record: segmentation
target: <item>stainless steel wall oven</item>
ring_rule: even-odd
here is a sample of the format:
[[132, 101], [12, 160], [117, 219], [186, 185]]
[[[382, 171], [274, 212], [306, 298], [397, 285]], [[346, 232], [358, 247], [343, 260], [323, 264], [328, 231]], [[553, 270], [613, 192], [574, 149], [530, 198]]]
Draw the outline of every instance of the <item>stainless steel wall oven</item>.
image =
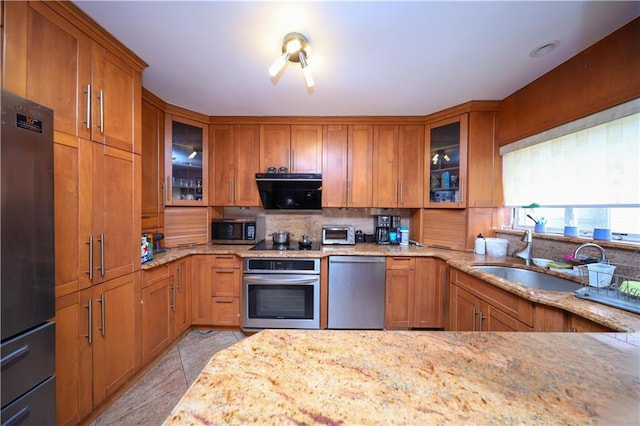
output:
[[242, 329], [247, 330], [259, 330], [267, 328], [284, 328], [319, 329], [320, 324], [319, 313], [320, 283], [320, 260], [309, 258], [248, 258], [244, 260], [243, 271], [242, 298]]

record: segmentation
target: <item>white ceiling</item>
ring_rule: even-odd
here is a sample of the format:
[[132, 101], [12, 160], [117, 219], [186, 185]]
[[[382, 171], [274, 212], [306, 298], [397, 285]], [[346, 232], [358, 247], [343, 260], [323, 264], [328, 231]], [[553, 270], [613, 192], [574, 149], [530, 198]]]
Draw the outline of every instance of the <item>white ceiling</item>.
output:
[[[208, 115], [275, 116], [425, 115], [471, 100], [501, 100], [640, 15], [640, 1], [510, 1], [496, 2], [474, 1], [414, 1], [410, 2], [320, 1], [283, 2], [257, 1], [76, 1], [78, 6], [149, 64], [143, 75], [143, 86], [166, 102]], [[306, 34], [311, 46], [310, 62], [316, 86], [310, 91], [305, 86], [299, 64], [289, 63], [278, 80], [272, 80], [266, 71], [280, 53], [284, 34], [295, 31]], [[534, 48], [554, 40], [560, 41], [559, 47], [545, 56], [533, 59], [528, 55]]]

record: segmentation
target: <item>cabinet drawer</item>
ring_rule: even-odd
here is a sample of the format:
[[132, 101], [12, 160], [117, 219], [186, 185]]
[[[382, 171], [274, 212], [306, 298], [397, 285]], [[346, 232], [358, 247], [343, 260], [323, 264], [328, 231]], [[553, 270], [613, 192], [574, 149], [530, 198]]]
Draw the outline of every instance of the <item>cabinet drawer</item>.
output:
[[415, 257], [387, 257], [386, 262], [386, 269], [392, 269], [411, 270], [415, 269]]
[[143, 270], [142, 279], [142, 288], [148, 287], [150, 285], [159, 281], [163, 280], [171, 275], [171, 270], [169, 264], [159, 266], [149, 269]]
[[215, 268], [236, 269], [240, 269], [240, 264], [239, 260], [236, 256], [232, 255], [217, 255], [213, 257], [213, 267]]
[[534, 309], [533, 303], [507, 291], [501, 289], [491, 284], [464, 273], [456, 269], [451, 269], [451, 282], [492, 305], [530, 327], [533, 327]]
[[4, 406], [31, 388], [55, 373], [55, 323], [49, 322], [16, 337], [1, 344], [2, 368], [2, 406]]
[[213, 270], [212, 285], [211, 293], [213, 297], [240, 297], [240, 271], [237, 269], [226, 269], [218, 268]]
[[213, 325], [222, 326], [236, 326], [240, 325], [240, 298], [217, 297], [213, 297]]

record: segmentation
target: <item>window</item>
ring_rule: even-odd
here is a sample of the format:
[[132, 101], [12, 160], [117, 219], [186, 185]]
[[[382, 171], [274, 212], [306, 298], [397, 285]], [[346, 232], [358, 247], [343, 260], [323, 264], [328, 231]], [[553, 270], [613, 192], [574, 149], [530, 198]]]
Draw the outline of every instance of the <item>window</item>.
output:
[[[578, 226], [583, 236], [590, 236], [594, 228], [610, 228], [616, 239], [640, 241], [640, 98], [627, 103], [508, 145], [501, 148], [503, 159], [503, 186], [506, 206], [515, 207], [514, 227], [532, 227], [534, 222], [525, 215], [530, 214], [546, 218], [547, 232], [562, 233], [565, 225], [573, 224]], [[533, 210], [521, 208], [534, 202], [542, 206]]]
[[547, 226], [547, 233], [563, 234], [565, 225], [576, 225], [579, 230], [579, 236], [592, 238], [593, 228], [604, 228], [611, 229], [615, 240], [640, 242], [640, 208], [631, 208], [627, 207], [617, 208], [579, 207], [557, 208], [543, 208], [529, 209], [520, 207], [515, 209], [514, 228], [533, 228], [534, 222], [525, 215], [530, 214], [537, 219], [545, 218]]

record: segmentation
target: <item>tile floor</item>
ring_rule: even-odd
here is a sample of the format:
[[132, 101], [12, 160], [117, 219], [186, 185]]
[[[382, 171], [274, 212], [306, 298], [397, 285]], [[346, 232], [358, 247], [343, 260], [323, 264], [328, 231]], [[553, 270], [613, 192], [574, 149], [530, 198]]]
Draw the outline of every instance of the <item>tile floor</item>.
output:
[[241, 331], [191, 330], [130, 388], [91, 424], [92, 426], [109, 425], [160, 425], [170, 413], [173, 408], [213, 355], [215, 353], [230, 346], [246, 337]]

